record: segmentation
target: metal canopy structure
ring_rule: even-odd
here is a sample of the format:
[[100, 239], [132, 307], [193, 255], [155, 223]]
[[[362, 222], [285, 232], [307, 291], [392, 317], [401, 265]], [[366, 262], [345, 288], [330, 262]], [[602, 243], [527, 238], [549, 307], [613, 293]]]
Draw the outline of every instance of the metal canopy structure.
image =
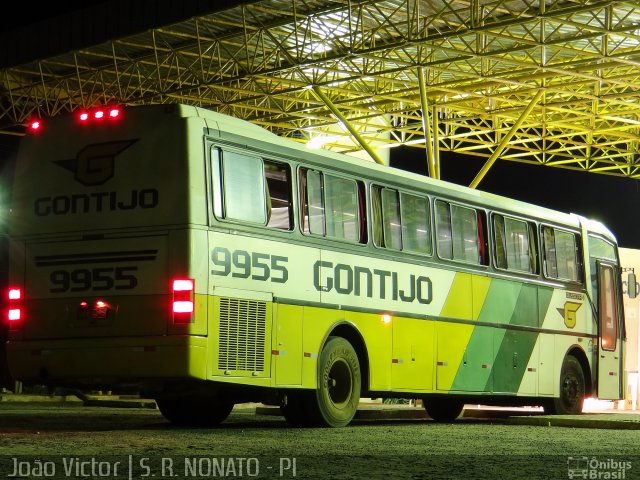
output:
[[185, 103], [207, 107], [263, 126], [280, 135], [342, 151], [375, 150], [410, 145], [426, 150], [432, 176], [438, 176], [438, 152], [449, 151], [489, 158], [484, 171], [497, 159], [526, 162], [640, 179], [640, 1], [550, 0], [263, 0], [247, 3], [86, 48], [0, 70], [0, 132], [19, 133], [33, 116], [48, 116], [100, 104]]

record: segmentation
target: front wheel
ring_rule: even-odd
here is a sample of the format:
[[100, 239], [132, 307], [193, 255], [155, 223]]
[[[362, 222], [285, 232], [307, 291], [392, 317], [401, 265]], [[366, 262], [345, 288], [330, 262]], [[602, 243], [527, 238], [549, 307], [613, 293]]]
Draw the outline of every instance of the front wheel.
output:
[[549, 401], [545, 406], [545, 412], [552, 414], [565, 415], [579, 415], [582, 411], [585, 392], [585, 377], [580, 363], [574, 356], [568, 355], [565, 359], [562, 366], [560, 380], [560, 396]]
[[191, 396], [187, 397], [174, 397], [160, 398], [156, 399], [156, 403], [163, 416], [174, 425], [182, 426], [203, 427], [210, 427], [218, 425], [226, 419], [234, 407], [234, 403], [228, 400], [207, 396]]
[[318, 364], [318, 384], [315, 394], [305, 409], [312, 423], [319, 426], [340, 427], [348, 425], [356, 413], [360, 398], [361, 388], [361, 378], [359, 360], [353, 347], [346, 339], [339, 337], [329, 337], [319, 357]]
[[441, 423], [452, 422], [458, 418], [462, 412], [464, 407], [464, 403], [462, 400], [451, 398], [435, 398], [431, 399], [424, 399], [423, 401], [424, 407], [428, 415], [435, 421]]

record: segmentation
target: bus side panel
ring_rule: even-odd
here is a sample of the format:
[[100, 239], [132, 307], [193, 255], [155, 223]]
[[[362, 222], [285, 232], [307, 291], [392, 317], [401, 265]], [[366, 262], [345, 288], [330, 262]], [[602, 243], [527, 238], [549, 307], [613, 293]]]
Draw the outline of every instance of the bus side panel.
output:
[[[302, 299], [311, 304], [319, 304], [319, 291], [313, 286], [313, 265], [319, 258], [319, 250], [264, 238], [258, 240], [246, 234], [208, 231], [208, 262], [201, 262], [208, 267], [209, 287], [208, 316], [209, 378], [217, 381], [243, 383], [267, 386], [282, 382], [288, 385], [300, 385], [297, 356], [307, 352], [309, 356], [303, 356], [302, 368], [306, 370], [306, 363], [316, 362], [309, 352], [317, 353], [331, 318], [327, 315], [320, 315], [309, 323], [306, 306], [300, 304]], [[278, 366], [282, 366], [282, 374], [277, 373]], [[294, 332], [287, 331], [293, 326]]]
[[302, 342], [303, 334], [303, 307], [295, 305], [285, 305], [281, 304], [274, 307], [274, 316], [275, 320], [274, 324], [276, 331], [276, 345], [273, 350], [278, 352], [274, 359], [275, 381], [277, 386], [302, 386], [302, 372], [304, 359]]
[[555, 363], [556, 365], [555, 341], [553, 334], [543, 333], [538, 337], [539, 359], [538, 386], [538, 394], [544, 396], [552, 396], [556, 391], [558, 380], [555, 376]]
[[433, 390], [434, 362], [434, 322], [429, 320], [423, 320], [403, 318], [394, 318], [393, 323], [393, 356], [391, 363], [393, 389], [397, 391], [428, 391]]
[[[563, 331], [571, 334], [567, 335], [554, 334], [546, 343], [545, 348], [541, 352], [541, 362], [547, 361], [547, 371], [542, 373], [546, 391], [550, 390], [549, 384], [553, 385], [553, 396], [559, 396], [559, 381], [563, 362], [569, 350], [576, 346], [584, 352], [590, 365], [593, 366], [594, 362], [593, 357], [596, 353], [593, 346], [595, 339], [590, 338], [594, 330], [591, 309], [585, 294], [578, 292], [561, 289], [553, 289], [546, 311], [541, 309], [543, 316], [542, 329]], [[553, 375], [549, 375], [549, 368], [553, 369]], [[586, 377], [589, 372], [584, 372]]]
[[[351, 312], [347, 311], [344, 316], [346, 321], [355, 325], [363, 337], [368, 355], [368, 360], [370, 373], [369, 378], [369, 389], [373, 391], [391, 391], [395, 386], [392, 382], [392, 362], [392, 335], [395, 335], [396, 321], [406, 321], [406, 319], [392, 318], [388, 315], [382, 314]], [[414, 338], [414, 343], [429, 342], [428, 338]], [[398, 366], [405, 366], [396, 364]]]
[[[431, 390], [433, 386], [434, 342], [435, 328], [430, 319], [440, 316], [444, 305], [452, 295], [456, 295], [459, 287], [455, 285], [456, 272], [413, 264], [371, 257], [349, 255], [338, 251], [321, 250], [321, 261], [313, 271], [320, 287], [322, 304], [328, 307], [340, 306], [340, 311], [354, 309], [355, 313], [346, 313], [346, 320], [355, 324], [364, 337], [369, 356], [370, 390]], [[449, 313], [454, 316], [461, 315], [468, 320], [471, 314], [470, 301], [450, 303]], [[470, 298], [470, 275], [461, 282], [466, 284], [464, 298]], [[363, 309], [376, 311], [381, 313], [360, 315], [357, 311]], [[464, 312], [457, 309], [463, 305], [470, 305]], [[343, 319], [331, 315], [336, 322]]]

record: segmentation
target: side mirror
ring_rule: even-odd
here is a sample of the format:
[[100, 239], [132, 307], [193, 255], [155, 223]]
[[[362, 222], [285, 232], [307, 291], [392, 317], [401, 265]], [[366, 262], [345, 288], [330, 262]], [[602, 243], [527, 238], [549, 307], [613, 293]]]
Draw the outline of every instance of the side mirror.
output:
[[629, 298], [633, 299], [637, 297], [638, 295], [638, 286], [635, 273], [632, 272], [628, 274], [627, 281], [627, 293], [629, 297]]

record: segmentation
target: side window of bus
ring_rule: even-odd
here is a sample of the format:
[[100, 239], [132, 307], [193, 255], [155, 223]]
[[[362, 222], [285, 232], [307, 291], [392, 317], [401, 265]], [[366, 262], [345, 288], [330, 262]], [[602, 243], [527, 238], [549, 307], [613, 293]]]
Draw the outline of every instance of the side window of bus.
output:
[[575, 234], [548, 226], [543, 226], [542, 230], [544, 247], [545, 275], [549, 278], [578, 282], [582, 282], [582, 271], [577, 248], [578, 242]]
[[398, 250], [402, 250], [402, 238], [400, 212], [400, 205], [399, 194], [397, 190], [375, 186], [372, 189], [374, 242], [376, 246], [389, 248]]
[[214, 214], [221, 219], [236, 220], [269, 227], [290, 230], [292, 225], [291, 178], [290, 169], [287, 164], [271, 161], [264, 161], [259, 157], [232, 150], [212, 148], [213, 192]]
[[214, 212], [218, 218], [242, 221], [255, 224], [265, 225], [267, 221], [267, 215], [265, 197], [266, 190], [263, 171], [263, 164], [261, 158], [230, 150], [224, 150], [217, 148], [212, 148], [212, 155], [214, 186]]
[[598, 273], [597, 268], [597, 259], [603, 259], [608, 260], [613, 262], [617, 262], [617, 257], [615, 248], [613, 244], [601, 238], [589, 234], [588, 240], [589, 250], [589, 257], [591, 277], [590, 280], [592, 284], [593, 292], [597, 292], [597, 277]]
[[301, 215], [302, 232], [355, 242], [366, 243], [365, 228], [363, 188], [359, 183], [354, 180], [340, 177], [313, 170], [302, 168], [300, 174]]
[[435, 203], [436, 221], [436, 229], [438, 244], [438, 254], [442, 258], [481, 265], [488, 265], [488, 260], [486, 238], [486, 223], [484, 213], [472, 208], [462, 206], [439, 200]]
[[372, 186], [373, 232], [374, 242], [376, 246], [430, 255], [432, 251], [431, 247], [430, 206], [428, 198], [396, 191], [397, 190], [376, 186]]
[[495, 243], [495, 260], [497, 268], [519, 272], [532, 273], [537, 273], [537, 254], [535, 240], [535, 227], [530, 223], [497, 214], [493, 216], [494, 237]]
[[264, 171], [267, 194], [267, 208], [268, 220], [267, 227], [289, 230], [293, 229], [293, 219], [291, 185], [291, 174], [289, 164], [265, 160], [264, 165]]
[[403, 250], [431, 255], [432, 253], [430, 203], [428, 198], [404, 193], [400, 193], [400, 203], [402, 226]]

